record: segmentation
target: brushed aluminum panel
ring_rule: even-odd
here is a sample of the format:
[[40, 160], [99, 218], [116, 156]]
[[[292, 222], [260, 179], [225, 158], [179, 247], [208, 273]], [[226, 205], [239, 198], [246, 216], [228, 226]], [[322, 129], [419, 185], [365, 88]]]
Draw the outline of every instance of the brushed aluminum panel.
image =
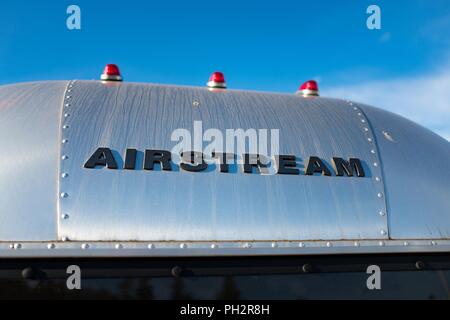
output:
[[387, 194], [388, 218], [391, 239], [450, 239], [450, 143], [436, 134], [402, 117], [380, 109], [361, 105], [370, 119], [379, 146], [385, 179], [385, 186]]
[[[383, 181], [375, 181], [375, 177], [381, 177], [381, 165], [372, 166], [379, 161], [375, 143], [371, 137], [371, 130], [365, 131], [367, 120], [355, 107], [343, 101], [321, 98], [309, 99], [288, 95], [234, 91], [211, 92], [206, 89], [126, 83], [105, 83], [94, 81], [81, 81], [75, 83], [68, 99], [70, 106], [63, 112], [70, 114], [61, 122], [70, 128], [62, 130], [61, 154], [67, 158], [60, 161], [60, 174], [67, 173], [68, 177], [60, 179], [60, 193], [66, 193], [67, 197], [59, 199], [59, 217], [65, 213], [69, 219], [59, 219], [59, 239], [87, 241], [165, 241], [169, 240], [188, 241], [284, 240], [373, 239], [387, 238], [387, 219], [378, 213], [385, 210]], [[173, 130], [179, 128], [192, 129], [195, 120], [202, 120], [204, 128], [230, 129], [280, 129], [280, 153], [296, 155], [302, 165], [309, 156], [318, 156], [328, 162], [333, 156], [359, 158], [363, 161], [367, 177], [259, 175], [236, 172], [225, 174], [213, 170], [197, 173], [178, 171], [167, 172], [135, 170], [84, 169], [83, 164], [98, 147], [108, 147], [123, 158], [125, 148], [170, 150], [176, 143], [169, 141]]]
[[0, 160], [0, 241], [10, 241], [53, 240], [57, 238], [57, 220], [56, 216], [57, 190], [56, 183], [59, 163], [58, 158], [58, 138], [60, 131], [60, 113], [63, 97], [67, 82], [56, 82], [34, 83], [0, 86], [0, 149], [2, 153]]

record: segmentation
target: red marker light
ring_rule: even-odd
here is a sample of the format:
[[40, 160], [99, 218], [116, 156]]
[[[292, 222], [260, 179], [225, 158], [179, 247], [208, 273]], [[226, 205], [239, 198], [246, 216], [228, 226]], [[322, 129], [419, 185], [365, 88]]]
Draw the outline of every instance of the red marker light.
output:
[[122, 77], [121, 76], [120, 71], [117, 65], [113, 64], [107, 64], [104, 69], [103, 73], [101, 76], [101, 80], [106, 81], [122, 81]]
[[218, 88], [225, 89], [226, 87], [225, 77], [224, 76], [222, 72], [214, 72], [209, 79], [207, 86], [210, 88]]
[[313, 80], [309, 80], [300, 86], [300, 90], [305, 90], [305, 89], [309, 90], [313, 90], [317, 91], [319, 90], [318, 87], [317, 82]]
[[211, 76], [209, 80], [209, 81], [218, 82], [224, 83], [225, 82], [225, 78], [222, 72], [214, 72]]
[[317, 82], [313, 80], [309, 80], [302, 84], [296, 94], [298, 95], [307, 96], [319, 96], [319, 90]]

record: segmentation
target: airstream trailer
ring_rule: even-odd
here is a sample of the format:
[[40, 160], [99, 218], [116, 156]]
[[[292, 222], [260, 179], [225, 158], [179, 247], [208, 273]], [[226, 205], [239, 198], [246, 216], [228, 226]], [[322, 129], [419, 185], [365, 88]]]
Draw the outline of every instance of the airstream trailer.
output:
[[[297, 94], [262, 93], [227, 89], [223, 75], [215, 74], [205, 88], [123, 82], [117, 68], [109, 66], [99, 81], [47, 81], [0, 86], [0, 193], [0, 298], [19, 298], [262, 299], [368, 299], [393, 298], [449, 299], [450, 292], [450, 143], [432, 132], [395, 114], [357, 102], [320, 97], [313, 81], [302, 86]], [[232, 158], [244, 158], [243, 164], [226, 166], [216, 154], [216, 163], [191, 162], [198, 154], [189, 152], [190, 160], [177, 165], [174, 160], [172, 134], [177, 129], [191, 130], [196, 121], [201, 121], [203, 129], [277, 129], [279, 133], [279, 151], [270, 155], [270, 165], [246, 162], [251, 153], [235, 153]], [[378, 272], [380, 283], [371, 287], [371, 276]], [[70, 287], [73, 275], [80, 276], [81, 282]]]

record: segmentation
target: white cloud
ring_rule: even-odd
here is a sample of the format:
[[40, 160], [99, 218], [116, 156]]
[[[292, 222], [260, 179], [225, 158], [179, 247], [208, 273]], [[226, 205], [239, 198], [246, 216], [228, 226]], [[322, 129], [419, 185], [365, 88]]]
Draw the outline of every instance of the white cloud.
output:
[[430, 129], [450, 141], [450, 69], [446, 63], [444, 71], [431, 72], [425, 75], [405, 78], [371, 81], [353, 85], [342, 86], [323, 90], [325, 96], [348, 99], [369, 104], [394, 112], [420, 124]]

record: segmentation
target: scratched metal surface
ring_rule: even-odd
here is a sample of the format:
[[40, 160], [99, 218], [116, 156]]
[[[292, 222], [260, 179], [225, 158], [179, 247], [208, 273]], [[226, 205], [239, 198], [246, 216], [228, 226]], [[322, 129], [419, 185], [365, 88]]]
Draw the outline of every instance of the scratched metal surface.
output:
[[[102, 84], [98, 82], [77, 82], [66, 95], [71, 96], [69, 105], [62, 114], [64, 91], [69, 82], [43, 82], [0, 86], [0, 147], [2, 151], [0, 179], [0, 241], [48, 241], [66, 236], [73, 240], [106, 241], [148, 240], [153, 241], [176, 240], [326, 240], [387, 238], [379, 230], [388, 230], [391, 239], [448, 239], [450, 232], [450, 169], [450, 144], [431, 132], [405, 119], [373, 107], [324, 98], [310, 100], [284, 95], [232, 91], [212, 93], [201, 88], [172, 87], [137, 84]], [[300, 166], [308, 155], [317, 155], [327, 160], [332, 156], [361, 157], [369, 178], [355, 178], [247, 175], [240, 173], [220, 174], [214, 169], [204, 173], [94, 170], [83, 169], [82, 165], [93, 150], [99, 146], [109, 146], [122, 156], [126, 147], [170, 149], [174, 144], [169, 137], [174, 127], [191, 129], [193, 120], [202, 120], [205, 128], [259, 128], [280, 129], [281, 153], [296, 154]], [[70, 197], [57, 200], [59, 192], [67, 192]], [[60, 179], [61, 172], [70, 172], [69, 179]], [[61, 213], [69, 213], [70, 219], [58, 219]], [[387, 218], [379, 215], [380, 210], [387, 210]], [[392, 140], [386, 138], [382, 131], [389, 132]], [[60, 144], [62, 137], [69, 140], [67, 144]], [[70, 156], [65, 161], [59, 159], [63, 154]], [[192, 101], [200, 102], [199, 107], [193, 107]], [[61, 129], [62, 124], [70, 125], [69, 129]], [[66, 112], [71, 116], [60, 118]], [[385, 197], [376, 197], [381, 191]]]
[[[378, 161], [375, 141], [370, 142], [371, 131], [363, 131], [367, 124], [357, 108], [343, 101], [322, 98], [308, 99], [288, 95], [234, 91], [212, 92], [202, 88], [196, 88], [127, 83], [102, 84], [96, 81], [77, 81], [69, 95], [70, 106], [63, 112], [70, 114], [61, 121], [70, 128], [62, 130], [62, 138], [68, 141], [61, 145], [61, 154], [68, 158], [60, 161], [60, 174], [67, 173], [68, 178], [60, 178], [60, 192], [68, 193], [68, 197], [59, 199], [59, 216], [67, 213], [68, 219], [59, 219], [59, 237], [87, 241], [147, 240], [152, 241], [192, 241], [362, 239], [387, 239], [387, 218], [378, 212], [386, 210], [384, 198], [376, 195], [384, 195], [383, 181], [375, 181], [375, 177], [382, 177], [381, 167], [371, 165]], [[181, 128], [192, 129], [195, 120], [202, 120], [204, 130], [209, 128], [226, 129], [280, 129], [280, 153], [297, 155], [300, 167], [308, 156], [316, 155], [329, 162], [332, 156], [357, 157], [363, 161], [367, 177], [363, 178], [245, 174], [241, 172], [219, 173], [216, 168], [201, 173], [131, 170], [85, 169], [82, 165], [99, 146], [108, 147], [122, 157], [127, 146], [141, 150], [153, 148], [170, 150], [176, 143], [170, 140], [173, 129]], [[193, 101], [199, 102], [199, 106], [193, 107]]]
[[0, 241], [12, 241], [53, 240], [57, 238], [57, 220], [56, 216], [57, 188], [56, 182], [59, 163], [58, 158], [58, 143], [61, 103], [67, 82], [50, 82], [19, 84], [0, 87], [0, 208]]
[[[450, 143], [446, 140], [430, 131], [404, 118], [380, 109], [361, 105], [364, 111], [370, 119], [378, 144], [383, 165], [387, 195], [388, 216], [390, 236], [395, 239], [450, 239]], [[382, 132], [387, 132], [392, 139], [387, 138]]]

